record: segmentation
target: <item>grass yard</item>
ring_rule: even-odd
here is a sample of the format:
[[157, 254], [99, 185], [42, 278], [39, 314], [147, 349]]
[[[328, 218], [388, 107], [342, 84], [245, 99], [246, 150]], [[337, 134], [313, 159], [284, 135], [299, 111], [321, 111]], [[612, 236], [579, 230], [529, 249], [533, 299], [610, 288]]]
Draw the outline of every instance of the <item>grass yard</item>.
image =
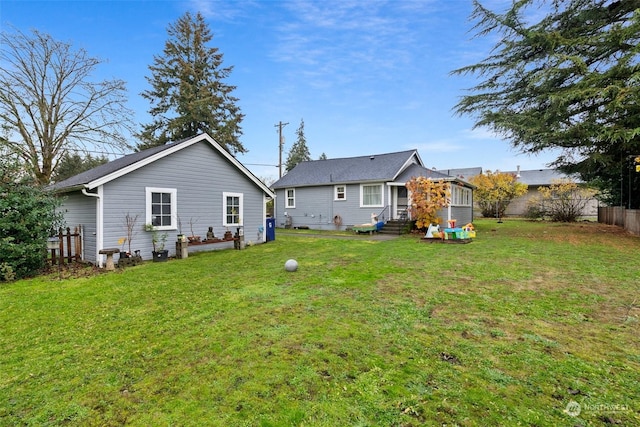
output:
[[[478, 220], [478, 238], [469, 245], [425, 244], [408, 235], [391, 241], [368, 241], [366, 236], [352, 240], [276, 234], [276, 241], [238, 251], [233, 250], [194, 254], [185, 260], [146, 264], [113, 273], [77, 278], [61, 278], [59, 274], [0, 285], [0, 424], [34, 426], [82, 425], [187, 426], [566, 426], [640, 425], [640, 238], [628, 236], [616, 228], [592, 223], [568, 224]], [[282, 268], [288, 258], [298, 259], [299, 271], [290, 274]]]

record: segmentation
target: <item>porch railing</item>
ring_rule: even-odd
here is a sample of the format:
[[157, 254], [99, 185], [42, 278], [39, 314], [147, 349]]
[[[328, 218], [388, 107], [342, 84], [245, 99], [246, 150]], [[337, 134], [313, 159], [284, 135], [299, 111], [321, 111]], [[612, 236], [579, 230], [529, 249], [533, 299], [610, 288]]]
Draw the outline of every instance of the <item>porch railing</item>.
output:
[[386, 223], [389, 219], [393, 219], [391, 217], [391, 207], [390, 205], [386, 205], [381, 212], [377, 215], [378, 221], [381, 221]]

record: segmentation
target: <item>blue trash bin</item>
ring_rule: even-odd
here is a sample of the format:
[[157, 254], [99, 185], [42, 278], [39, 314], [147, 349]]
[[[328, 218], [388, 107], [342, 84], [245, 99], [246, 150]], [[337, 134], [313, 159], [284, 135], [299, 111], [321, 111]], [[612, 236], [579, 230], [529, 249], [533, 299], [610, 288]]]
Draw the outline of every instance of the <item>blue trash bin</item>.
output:
[[267, 242], [276, 240], [275, 239], [275, 218], [267, 218], [266, 221], [266, 240]]

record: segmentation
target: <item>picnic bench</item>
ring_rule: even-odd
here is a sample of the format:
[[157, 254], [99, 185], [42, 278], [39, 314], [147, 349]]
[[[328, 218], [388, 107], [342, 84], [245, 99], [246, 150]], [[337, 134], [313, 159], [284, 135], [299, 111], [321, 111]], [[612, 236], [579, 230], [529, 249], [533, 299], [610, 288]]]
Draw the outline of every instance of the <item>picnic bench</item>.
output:
[[352, 227], [352, 230], [357, 233], [366, 233], [373, 234], [373, 233], [381, 230], [384, 225], [384, 221], [379, 221], [379, 222], [371, 224], [365, 224], [357, 225]]

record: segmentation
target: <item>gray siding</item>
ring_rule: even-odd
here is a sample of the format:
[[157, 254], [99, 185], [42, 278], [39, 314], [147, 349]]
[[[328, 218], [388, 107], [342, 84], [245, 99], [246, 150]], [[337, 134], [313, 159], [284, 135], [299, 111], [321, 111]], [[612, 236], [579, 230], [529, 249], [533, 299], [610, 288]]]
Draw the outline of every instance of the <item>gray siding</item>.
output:
[[[360, 208], [360, 184], [346, 185], [346, 200], [334, 201], [334, 186], [301, 187], [295, 188], [295, 208], [286, 208], [286, 189], [276, 189], [276, 227], [285, 227], [288, 219], [284, 216], [285, 211], [290, 218], [292, 227], [306, 226], [312, 229], [337, 229], [332, 219], [338, 214], [342, 219], [342, 225], [339, 229], [344, 229], [360, 224], [367, 224], [371, 222], [371, 215], [380, 213], [384, 208], [380, 207]], [[472, 206], [451, 206], [451, 218], [456, 219], [458, 225], [472, 222]], [[389, 205], [387, 186], [385, 184], [383, 192], [383, 205]], [[448, 210], [444, 209], [440, 213], [441, 224], [446, 224]]]
[[[205, 237], [208, 227], [212, 226], [216, 237], [221, 237], [226, 229], [223, 226], [223, 192], [243, 193], [243, 222], [246, 241], [257, 241], [258, 228], [265, 225], [264, 212], [264, 194], [260, 188], [207, 144], [198, 143], [170, 155], [104, 185], [104, 235], [103, 246], [108, 247], [117, 247], [118, 238], [126, 236], [124, 218], [127, 212], [133, 215], [139, 214], [137, 235], [133, 240], [131, 250], [141, 250], [142, 259], [150, 259], [152, 255], [151, 233], [144, 231], [146, 203], [146, 187], [177, 189], [177, 212], [182, 225], [182, 234], [191, 235], [189, 220], [194, 219], [194, 234]], [[170, 256], [174, 256], [176, 236], [179, 232], [177, 228], [169, 231], [165, 249], [169, 250]], [[218, 249], [217, 245], [208, 245], [207, 249]], [[221, 243], [220, 248], [226, 247]]]
[[68, 193], [63, 196], [63, 202], [60, 210], [65, 216], [66, 227], [69, 227], [73, 230], [76, 226], [81, 225], [83, 230], [83, 260], [90, 262], [95, 263], [97, 254], [96, 243], [96, 199], [92, 197], [88, 197], [79, 192]]
[[[451, 206], [451, 218], [456, 220], [456, 227], [460, 227], [464, 225], [473, 221], [472, 214], [472, 207], [456, 206]], [[446, 211], [443, 219], [442, 220], [441, 224], [447, 224]]]
[[[97, 199], [83, 195], [80, 191], [65, 194], [62, 209], [67, 225], [71, 227], [82, 224], [84, 228], [84, 259], [97, 264], [97, 250], [114, 246], [123, 249], [118, 240], [126, 236], [125, 214], [138, 215], [135, 234], [132, 240], [131, 251], [140, 250], [144, 259], [152, 259], [151, 233], [144, 231], [146, 216], [146, 187], [176, 189], [177, 214], [182, 222], [182, 234], [191, 235], [189, 220], [194, 219], [194, 233], [205, 237], [209, 226], [213, 227], [216, 237], [222, 237], [226, 229], [223, 225], [223, 192], [242, 193], [243, 201], [242, 219], [245, 242], [260, 243], [265, 240], [265, 194], [255, 183], [207, 143], [197, 143], [102, 185], [102, 218], [103, 226], [102, 243], [98, 242], [97, 217]], [[174, 256], [176, 236], [179, 232], [176, 224], [175, 230], [169, 230], [165, 248], [169, 250], [170, 256]], [[213, 245], [194, 246], [191, 251], [223, 249], [234, 246], [232, 242]], [[123, 250], [129, 250], [129, 245], [125, 242]]]
[[[285, 227], [287, 220], [284, 214], [286, 212], [291, 221], [292, 227], [305, 226], [314, 229], [332, 230], [337, 228], [333, 221], [336, 216], [341, 216], [342, 224], [339, 228], [343, 229], [360, 224], [370, 223], [372, 213], [379, 214], [383, 207], [360, 207], [360, 184], [346, 184], [346, 198], [342, 200], [334, 200], [334, 186], [295, 187], [295, 208], [286, 208], [286, 189], [276, 189], [276, 227]], [[383, 185], [383, 205], [389, 204], [387, 187]]]

